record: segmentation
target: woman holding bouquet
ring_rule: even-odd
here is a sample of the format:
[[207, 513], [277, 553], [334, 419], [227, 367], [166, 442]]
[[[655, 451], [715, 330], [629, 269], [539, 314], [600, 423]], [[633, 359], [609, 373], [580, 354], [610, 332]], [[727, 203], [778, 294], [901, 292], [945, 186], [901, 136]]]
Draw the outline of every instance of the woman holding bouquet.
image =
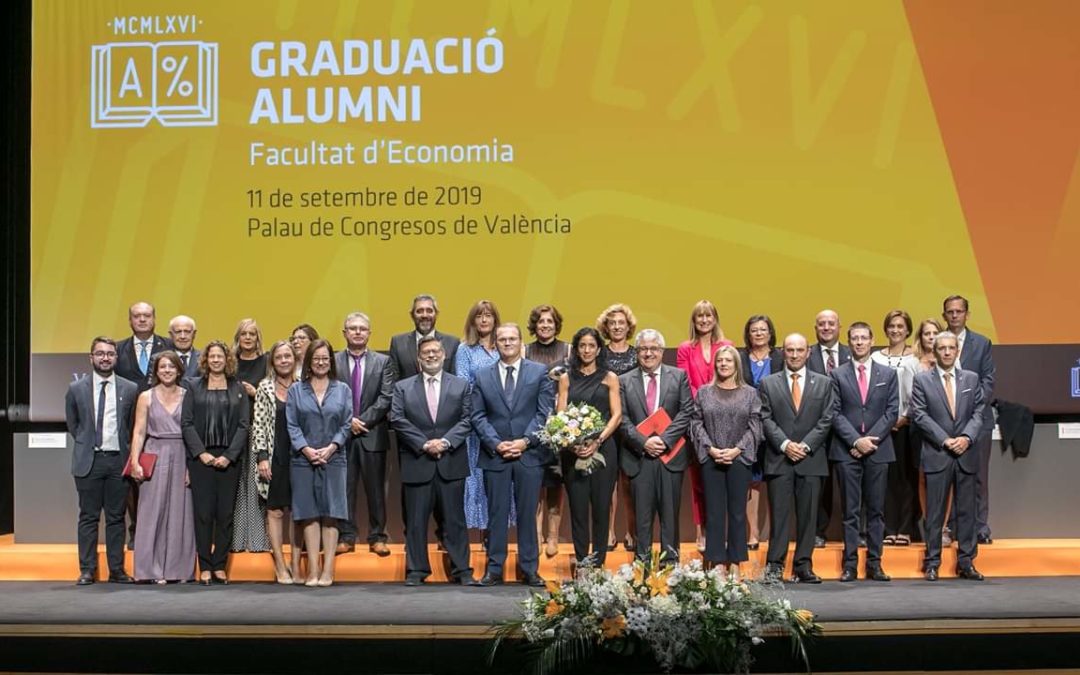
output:
[[700, 389], [697, 395], [691, 433], [701, 470], [704, 487], [706, 514], [706, 545], [704, 556], [707, 563], [719, 564], [726, 574], [738, 574], [738, 563], [748, 560], [745, 505], [751, 478], [751, 470], [762, 435], [761, 416], [761, 400], [757, 391], [743, 380], [741, 357], [734, 347], [726, 345], [717, 350], [713, 362], [714, 377], [711, 384]]
[[594, 407], [603, 418], [597, 429], [582, 429], [582, 441], [562, 450], [561, 457], [563, 480], [567, 490], [571, 519], [571, 532], [577, 563], [603, 566], [608, 548], [608, 529], [612, 495], [618, 474], [617, 449], [612, 437], [619, 425], [622, 409], [617, 376], [607, 368], [599, 332], [595, 328], [587, 327], [579, 330], [572, 338], [569, 369], [559, 380], [556, 413], [562, 413], [572, 406], [576, 408], [583, 404]]

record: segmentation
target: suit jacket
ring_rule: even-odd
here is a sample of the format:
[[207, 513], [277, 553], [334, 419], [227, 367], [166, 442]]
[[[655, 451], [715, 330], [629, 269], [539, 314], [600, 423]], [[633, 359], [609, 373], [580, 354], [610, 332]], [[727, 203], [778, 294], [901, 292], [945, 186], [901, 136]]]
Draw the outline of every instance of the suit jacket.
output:
[[192, 347], [189, 353], [189, 357], [187, 366], [180, 379], [191, 378], [199, 378], [198, 363], [201, 352], [199, 349]]
[[[481, 443], [479, 466], [484, 470], [503, 471], [511, 461], [519, 461], [526, 466], [545, 466], [555, 461], [552, 449], [540, 441], [537, 434], [543, 427], [554, 406], [554, 388], [545, 366], [522, 358], [512, 401], [507, 401], [500, 377], [500, 361], [478, 371], [472, 391], [472, 423]], [[494, 450], [501, 441], [528, 438], [529, 446], [518, 460], [505, 460]]]
[[[835, 395], [831, 378], [807, 369], [802, 391], [800, 408], [796, 412], [787, 379], [787, 370], [768, 376], [761, 381], [759, 389], [762, 399], [762, 420], [764, 432], [768, 445], [765, 455], [764, 472], [769, 475], [782, 475], [792, 473], [803, 476], [828, 476], [827, 448], [826, 444], [832, 424]], [[808, 444], [810, 451], [808, 456], [798, 462], [793, 462], [780, 449], [787, 440]]]
[[[821, 374], [826, 374], [825, 364], [821, 354], [821, 344], [817, 343], [810, 348], [806, 367], [808, 370]], [[851, 354], [850, 350], [847, 346], [837, 343], [837, 352], [838, 358], [837, 367], [849, 362], [851, 359]]]
[[[182, 436], [190, 458], [194, 459], [207, 450], [202, 436], [206, 427], [206, 415], [208, 390], [206, 377], [193, 381], [189, 381], [188, 392], [183, 399], [181, 418]], [[227, 381], [227, 393], [229, 405], [227, 434], [230, 440], [228, 446], [222, 454], [229, 459], [230, 463], [236, 463], [248, 446], [248, 433], [250, 421], [251, 405], [240, 381], [230, 377]]]
[[982, 394], [982, 399], [986, 406], [982, 419], [982, 433], [987, 434], [991, 433], [995, 423], [994, 415], [989, 408], [994, 399], [994, 382], [996, 374], [996, 370], [992, 355], [992, 342], [986, 337], [967, 329], [963, 350], [958, 357], [960, 365], [963, 370], [974, 372], [978, 375]]
[[[396, 434], [400, 460], [401, 478], [404, 483], [426, 483], [433, 479], [436, 471], [445, 480], [465, 479], [470, 474], [466, 446], [466, 441], [471, 431], [471, 398], [467, 380], [444, 373], [441, 379], [436, 419], [432, 419], [428, 408], [424, 377], [420, 375], [405, 378], [395, 384], [390, 415], [390, 423]], [[450, 446], [437, 460], [423, 451], [423, 445], [431, 439], [445, 439]]]
[[[364, 355], [364, 372], [361, 395], [361, 403], [359, 419], [368, 427], [368, 432], [351, 438], [359, 438], [363, 450], [370, 452], [386, 452], [389, 447], [388, 416], [390, 410], [394, 383], [397, 378], [390, 358], [369, 348]], [[350, 364], [352, 358], [346, 350], [341, 350], [335, 356], [338, 380], [351, 387]]]
[[[739, 352], [742, 362], [742, 372], [744, 380], [753, 387], [752, 365], [749, 352], [746, 348], [739, 348]], [[770, 350], [770, 372], [766, 375], [782, 371], [784, 368], [784, 356], [782, 351], [778, 348], [774, 348]]]
[[[69, 385], [65, 398], [65, 415], [67, 430], [72, 436], [74, 441], [71, 469], [72, 475], [77, 478], [84, 477], [90, 473], [94, 459], [96, 427], [96, 410], [94, 406], [93, 375], [86, 375]], [[136, 384], [117, 375], [115, 379], [116, 397], [117, 430], [120, 453], [129, 453], [133, 424], [133, 413], [138, 394], [138, 389]]]
[[942, 472], [955, 457], [964, 472], [970, 474], [978, 472], [979, 455], [970, 448], [958, 457], [943, 447], [945, 439], [966, 436], [973, 444], [981, 432], [986, 405], [979, 377], [976, 373], [956, 368], [955, 398], [956, 414], [955, 420], [949, 410], [945, 391], [936, 367], [930, 370], [918, 373], [914, 379], [909, 410], [913, 422], [922, 434], [921, 465], [926, 473]]
[[897, 373], [892, 368], [875, 363], [870, 366], [867, 399], [865, 405], [861, 399], [855, 361], [851, 361], [833, 370], [834, 402], [832, 426], [834, 432], [828, 453], [828, 459], [832, 461], [849, 462], [861, 461], [851, 455], [850, 451], [859, 437], [874, 436], [878, 438], [878, 449], [861, 459], [874, 463], [890, 463], [896, 460], [891, 431], [899, 416], [899, 390]]
[[[395, 367], [395, 370], [400, 380], [419, 374], [416, 330], [392, 336], [389, 351], [389, 355]], [[444, 371], [453, 374], [456, 352], [460, 342], [456, 337], [435, 331], [436, 335], [442, 344], [445, 352]]]
[[[639, 367], [621, 375], [619, 379], [622, 406], [620, 467], [631, 478], [639, 474], [643, 461], [661, 461], [646, 456], [644, 445], [648, 438], [635, 428], [648, 417], [642, 371]], [[660, 405], [671, 419], [671, 423], [660, 437], [669, 450], [688, 432], [694, 411], [688, 376], [683, 370], [665, 364], [661, 366], [658, 386]], [[678, 472], [684, 471], [690, 463], [691, 448], [685, 443], [679, 453], [663, 466], [669, 471]]]
[[[140, 393], [150, 388], [149, 377], [149, 365], [148, 372], [145, 376], [139, 368], [138, 359], [136, 352], [134, 335], [117, 342], [117, 358], [114, 370], [116, 374], [136, 384]], [[172, 348], [171, 342], [167, 339], [155, 334], [151, 339], [153, 343], [151, 349], [151, 365], [154, 355]]]

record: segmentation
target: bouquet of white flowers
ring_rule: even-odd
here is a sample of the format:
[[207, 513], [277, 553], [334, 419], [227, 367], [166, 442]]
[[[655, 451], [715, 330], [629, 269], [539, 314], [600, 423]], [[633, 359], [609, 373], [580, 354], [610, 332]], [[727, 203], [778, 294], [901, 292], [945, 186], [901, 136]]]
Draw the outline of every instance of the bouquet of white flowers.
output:
[[[599, 437], [607, 422], [596, 407], [583, 403], [571, 403], [565, 410], [549, 415], [543, 428], [539, 433], [541, 440], [558, 451], [568, 451], [578, 445], [582, 445]], [[578, 458], [575, 463], [575, 469], [589, 475], [599, 466], [606, 466], [606, 460], [599, 451], [587, 458]]]
[[789, 635], [793, 649], [809, 668], [804, 641], [821, 631], [810, 610], [795, 608], [773, 588], [725, 576], [718, 570], [705, 570], [697, 559], [682, 565], [663, 566], [657, 554], [650, 565], [640, 561], [622, 566], [617, 573], [590, 567], [579, 568], [577, 578], [560, 583], [549, 582], [546, 593], [534, 594], [523, 602], [523, 617], [497, 624], [490, 654], [492, 659], [504, 639], [524, 639], [523, 647], [529, 653], [532, 672], [543, 675], [557, 671], [569, 672], [584, 666], [588, 660], [602, 652], [651, 657], [662, 670], [707, 668], [712, 672], [749, 672], [752, 648], [770, 635]]

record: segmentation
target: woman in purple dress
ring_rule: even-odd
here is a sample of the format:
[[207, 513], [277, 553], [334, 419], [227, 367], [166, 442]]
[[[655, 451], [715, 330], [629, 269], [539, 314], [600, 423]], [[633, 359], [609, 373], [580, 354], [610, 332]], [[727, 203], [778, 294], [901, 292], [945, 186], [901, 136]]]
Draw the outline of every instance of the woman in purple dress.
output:
[[[132, 478], [141, 483], [135, 536], [134, 575], [138, 581], [161, 583], [193, 580], [196, 556], [193, 509], [186, 464], [187, 455], [181, 432], [181, 410], [186, 390], [177, 385], [184, 366], [175, 352], [166, 350], [155, 358], [151, 376], [152, 388], [139, 395], [130, 458]], [[138, 458], [144, 452], [156, 454], [157, 458], [151, 479], [144, 477]]]

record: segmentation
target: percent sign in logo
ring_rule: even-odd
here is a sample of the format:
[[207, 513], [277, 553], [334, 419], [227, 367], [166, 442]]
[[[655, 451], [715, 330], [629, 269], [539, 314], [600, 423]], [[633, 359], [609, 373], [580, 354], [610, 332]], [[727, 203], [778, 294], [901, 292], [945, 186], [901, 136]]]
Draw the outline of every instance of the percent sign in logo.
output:
[[166, 127], [217, 125], [218, 103], [218, 44], [198, 41], [113, 43], [93, 46], [91, 66], [91, 126], [95, 128], [114, 127], [145, 127], [153, 120]]
[[173, 75], [166, 91], [166, 97], [172, 97], [178, 90], [181, 97], [187, 97], [191, 96], [194, 90], [194, 84], [188, 79], [183, 79], [188, 62], [189, 57], [185, 55], [178, 60], [173, 56], [167, 56], [162, 59], [161, 66], [162, 70]]

